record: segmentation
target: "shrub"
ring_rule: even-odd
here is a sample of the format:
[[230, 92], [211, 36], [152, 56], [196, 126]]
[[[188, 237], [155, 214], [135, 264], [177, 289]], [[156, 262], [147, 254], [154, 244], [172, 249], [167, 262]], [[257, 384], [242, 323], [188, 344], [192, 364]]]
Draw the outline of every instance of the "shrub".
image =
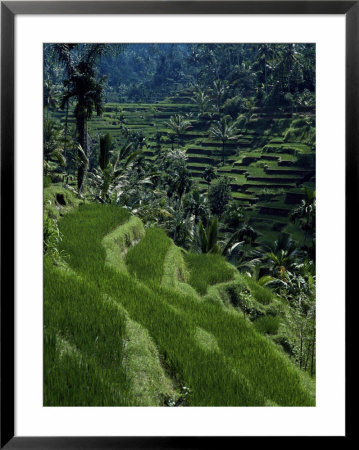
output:
[[236, 128], [242, 132], [244, 132], [246, 129], [248, 121], [247, 117], [243, 114], [242, 114], [238, 116], [235, 122], [236, 124]]
[[58, 225], [56, 220], [49, 217], [45, 214], [43, 222], [43, 254], [48, 255], [54, 258], [59, 258], [61, 254], [59, 250], [59, 246], [62, 240], [62, 235], [59, 230]]
[[299, 128], [306, 127], [308, 124], [304, 118], [300, 118], [293, 120], [291, 124], [291, 128]]
[[250, 320], [255, 320], [265, 314], [265, 310], [263, 306], [257, 303], [252, 296], [250, 292], [244, 285], [237, 283], [232, 283], [227, 286], [225, 290], [230, 302], [233, 306], [238, 307], [243, 311], [243, 313], [249, 316]]
[[228, 204], [223, 214], [223, 218], [222, 219], [224, 224], [225, 224], [230, 228], [234, 230], [238, 229], [243, 223], [245, 219], [245, 211], [243, 207], [233, 200], [232, 202], [228, 203]]
[[74, 194], [70, 190], [63, 187], [55, 184], [51, 184], [50, 186], [45, 188], [43, 193], [44, 209], [44, 214], [54, 219], [59, 219], [61, 215], [68, 212], [80, 203], [80, 200], [76, 198]]
[[315, 143], [315, 128], [308, 126], [301, 128], [289, 128], [286, 132], [284, 136], [284, 141], [287, 142], [293, 142], [295, 143], [300, 142], [305, 143], [311, 145]]
[[221, 216], [226, 208], [227, 205], [231, 198], [231, 190], [230, 183], [228, 177], [221, 177], [217, 180], [210, 186], [208, 194], [208, 198], [212, 214], [216, 215]]
[[226, 101], [223, 106], [223, 110], [225, 114], [229, 114], [233, 119], [240, 113], [242, 112], [243, 102], [244, 104], [243, 98], [239, 96], [238, 96], [231, 98], [226, 100]]
[[51, 186], [52, 182], [50, 177], [48, 176], [44, 176], [43, 181], [43, 187], [46, 188]]

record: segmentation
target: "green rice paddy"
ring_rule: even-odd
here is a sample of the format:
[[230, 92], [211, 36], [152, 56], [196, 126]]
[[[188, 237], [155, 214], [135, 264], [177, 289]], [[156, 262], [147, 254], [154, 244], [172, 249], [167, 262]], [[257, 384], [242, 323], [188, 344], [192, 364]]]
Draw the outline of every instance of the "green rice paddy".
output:
[[[313, 169], [314, 159], [315, 129], [307, 125], [307, 121], [300, 115], [291, 119], [273, 115], [268, 116], [264, 111], [257, 110], [244, 129], [240, 129], [237, 139], [226, 143], [225, 167], [221, 165], [222, 144], [209, 136], [209, 123], [192, 120], [194, 127], [188, 130], [181, 138], [180, 148], [186, 151], [188, 158], [187, 164], [193, 178], [200, 183], [201, 188], [206, 189], [207, 185], [202, 180], [203, 169], [208, 165], [214, 165], [220, 174], [231, 177], [232, 197], [248, 208], [250, 207], [251, 223], [256, 229], [258, 223], [255, 218], [267, 213], [263, 209], [263, 203], [258, 195], [252, 196], [253, 189], [260, 193], [266, 190], [281, 190], [278, 200], [284, 207], [293, 208], [293, 203], [287, 203], [287, 194], [300, 189], [302, 193], [305, 186], [314, 187], [314, 181], [302, 181]], [[166, 124], [172, 115], [191, 113], [196, 117], [198, 110], [194, 103], [184, 103], [188, 97], [179, 96], [156, 103], [105, 103], [105, 113], [100, 117], [94, 116], [88, 123], [89, 130], [95, 141], [100, 134], [111, 131], [115, 146], [120, 146], [125, 140], [122, 127], [132, 130], [142, 130], [146, 141], [143, 151], [150, 161], [157, 152], [155, 138], [157, 131], [162, 134], [161, 152], [172, 147], [169, 138], [171, 133]], [[272, 229], [261, 224], [258, 228], [261, 233], [260, 241], [269, 241], [272, 235]], [[281, 206], [273, 205], [271, 212], [273, 223], [281, 223]], [[299, 240], [303, 240], [303, 234], [297, 226], [295, 235]], [[57, 118], [63, 119], [64, 113], [60, 111], [54, 113]], [[118, 119], [120, 110], [124, 121], [121, 125]], [[264, 206], [270, 206], [271, 200]], [[308, 158], [312, 158], [312, 162], [308, 162]], [[247, 197], [251, 201], [244, 201]]]
[[[45, 338], [44, 372], [45, 382], [44, 405], [66, 406], [70, 404], [99, 406], [144, 405], [162, 406], [175, 403], [182, 406], [313, 406], [316, 398], [308, 385], [309, 380], [272, 341], [269, 336], [276, 332], [277, 319], [258, 319], [252, 323], [239, 307], [228, 304], [224, 293], [228, 284], [238, 287], [238, 292], [247, 292], [248, 301], [257, 302], [262, 309], [274, 308], [275, 300], [273, 294], [255, 283], [235, 275], [235, 271], [218, 255], [201, 255], [183, 254], [161, 230], [149, 227], [144, 235], [138, 223], [129, 224], [132, 220], [129, 212], [113, 205], [84, 204], [65, 215], [58, 222], [63, 239], [60, 248], [64, 255], [64, 262], [55, 265], [45, 257], [44, 314]], [[132, 236], [132, 245], [116, 245], [116, 236]], [[177, 283], [168, 283], [170, 277], [177, 277]], [[134, 227], [138, 234], [130, 234]]]

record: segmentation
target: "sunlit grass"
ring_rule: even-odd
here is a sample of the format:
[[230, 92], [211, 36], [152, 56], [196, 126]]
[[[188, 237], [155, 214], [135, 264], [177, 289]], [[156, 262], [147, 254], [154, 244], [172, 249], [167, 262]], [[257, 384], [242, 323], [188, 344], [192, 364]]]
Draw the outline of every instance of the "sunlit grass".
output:
[[258, 318], [254, 323], [255, 328], [260, 332], [264, 334], [276, 334], [278, 331], [280, 322], [280, 318], [277, 316], [266, 315], [268, 316], [263, 316]]
[[[298, 369], [265, 337], [259, 334], [243, 315], [220, 304], [215, 304], [161, 285], [167, 253], [173, 244], [163, 231], [153, 228], [147, 230], [145, 237], [134, 247], [130, 248], [125, 259], [130, 275], [118, 271], [106, 264], [106, 252], [102, 245], [104, 237], [129, 219], [129, 213], [117, 207], [100, 205], [85, 205], [60, 220], [60, 227], [64, 237], [62, 247], [68, 256], [67, 263], [78, 276], [45, 264], [45, 343], [50, 339], [49, 349], [45, 355], [46, 404], [71, 404], [72, 394], [75, 404], [133, 405], [135, 401], [129, 390], [129, 381], [121, 363], [123, 356], [122, 343], [126, 336], [124, 311], [146, 330], [157, 347], [165, 368], [175, 384], [187, 386], [191, 391], [184, 404], [192, 406], [263, 406], [272, 402], [281, 405], [311, 405], [315, 402], [303, 386]], [[190, 268], [190, 283], [203, 293], [212, 284], [233, 278], [233, 270], [220, 255], [188, 255], [184, 258]], [[67, 352], [60, 352], [56, 336], [69, 345]], [[99, 373], [104, 384], [104, 397], [98, 396]], [[210, 341], [212, 345], [204, 345], [203, 340]], [[71, 388], [58, 387], [62, 383]], [[78, 375], [83, 369], [87, 373]]]
[[53, 266], [45, 257], [44, 270], [44, 293], [45, 363], [44, 367], [45, 387], [44, 405], [99, 405], [117, 404], [123, 405], [128, 403], [126, 392], [128, 388], [128, 384], [122, 364], [123, 352], [123, 341], [125, 334], [125, 320], [124, 315], [117, 307], [106, 301], [100, 289], [96, 284]]
[[221, 255], [215, 254], [199, 254], [185, 253], [185, 261], [190, 271], [190, 275], [189, 284], [196, 289], [199, 294], [203, 295], [207, 292], [207, 288], [212, 285], [222, 282], [228, 281], [232, 279], [234, 274], [235, 269], [229, 265]]
[[150, 282], [160, 284], [164, 271], [163, 265], [166, 254], [170, 247], [171, 241], [163, 230], [155, 228], [148, 228], [146, 232], [144, 239], [141, 240], [139, 244], [129, 250], [126, 256], [126, 262], [130, 273], [140, 280], [146, 283]]

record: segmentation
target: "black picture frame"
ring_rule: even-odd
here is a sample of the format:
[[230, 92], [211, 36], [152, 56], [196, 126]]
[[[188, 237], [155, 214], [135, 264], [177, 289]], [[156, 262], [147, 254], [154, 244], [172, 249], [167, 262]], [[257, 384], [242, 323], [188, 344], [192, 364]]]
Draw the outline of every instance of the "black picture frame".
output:
[[[359, 186], [358, 182], [359, 144], [359, 43], [359, 1], [254, 1], [138, 1], [1, 1], [1, 209], [0, 213], [1, 239], [1, 427], [0, 448], [13, 449], [101, 449], [116, 449], [203, 448], [209, 446], [217, 447], [239, 445], [238, 437], [60, 437], [24, 437], [14, 436], [14, 266], [14, 88], [14, 17], [19, 14], [336, 14], [345, 15], [346, 23], [346, 226], [346, 299], [355, 282], [353, 265], [358, 246], [355, 241], [348, 244], [348, 236], [355, 236], [356, 221], [348, 219], [351, 212], [358, 204]], [[346, 437], [350, 436], [346, 427]]]

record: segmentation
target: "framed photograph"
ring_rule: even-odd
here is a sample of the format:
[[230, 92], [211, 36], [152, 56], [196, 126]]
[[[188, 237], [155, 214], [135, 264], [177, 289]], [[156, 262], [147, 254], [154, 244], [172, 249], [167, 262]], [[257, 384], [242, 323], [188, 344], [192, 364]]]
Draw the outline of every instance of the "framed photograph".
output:
[[358, 199], [358, 2], [220, 1], [1, 2], [1, 448], [197, 448], [254, 436], [346, 436], [345, 299], [353, 279], [349, 274], [356, 248], [347, 242], [355, 224], [345, 218]]

